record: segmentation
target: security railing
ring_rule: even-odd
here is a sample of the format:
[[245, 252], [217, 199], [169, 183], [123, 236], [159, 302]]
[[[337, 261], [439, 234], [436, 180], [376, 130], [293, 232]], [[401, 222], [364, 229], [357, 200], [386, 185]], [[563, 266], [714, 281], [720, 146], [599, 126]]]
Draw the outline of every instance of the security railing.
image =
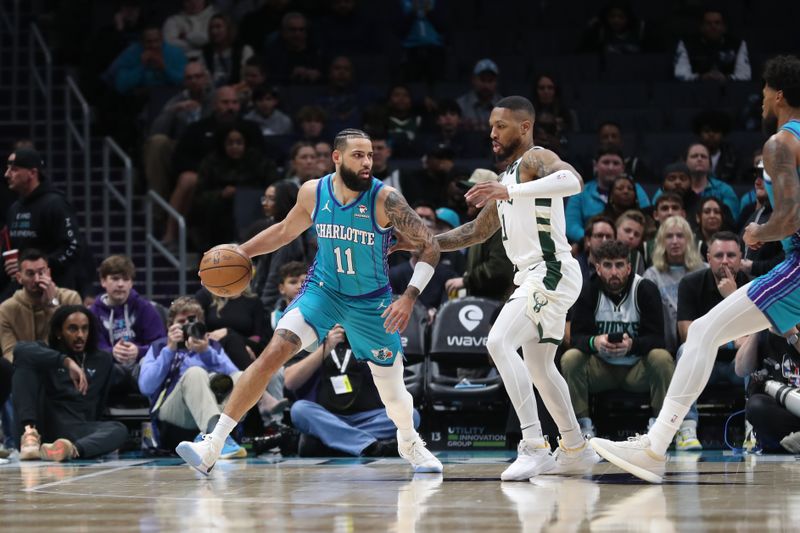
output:
[[[153, 270], [154, 266], [154, 250], [159, 253], [178, 270], [178, 295], [185, 295], [187, 287], [186, 272], [187, 263], [186, 244], [186, 225], [184, 217], [155, 191], [149, 190], [145, 198], [145, 210], [146, 230], [145, 253], [146, 291], [147, 298], [152, 299], [154, 294]], [[176, 220], [178, 227], [178, 245], [177, 256], [165, 246], [154, 233], [154, 204], [164, 210], [168, 216]]]

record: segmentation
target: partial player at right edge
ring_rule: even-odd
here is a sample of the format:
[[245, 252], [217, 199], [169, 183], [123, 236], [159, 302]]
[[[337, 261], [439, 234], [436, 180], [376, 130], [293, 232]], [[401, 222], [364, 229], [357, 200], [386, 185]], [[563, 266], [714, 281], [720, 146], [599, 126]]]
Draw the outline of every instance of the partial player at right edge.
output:
[[597, 438], [591, 440], [592, 447], [605, 459], [640, 478], [653, 483], [661, 483], [665, 472], [666, 451], [692, 404], [702, 391], [710, 376], [718, 347], [737, 338], [771, 327], [784, 335], [800, 321], [800, 177], [800, 59], [794, 56], [778, 56], [768, 61], [765, 67], [762, 112], [766, 124], [777, 120], [778, 131], [764, 144], [763, 155], [765, 185], [775, 211], [765, 224], [750, 223], [743, 236], [746, 245], [754, 249], [766, 242], [782, 240], [787, 258], [771, 271], [739, 289], [690, 326], [683, 355], [678, 362], [662, 408], [656, 422], [646, 435], [636, 436], [623, 443]]

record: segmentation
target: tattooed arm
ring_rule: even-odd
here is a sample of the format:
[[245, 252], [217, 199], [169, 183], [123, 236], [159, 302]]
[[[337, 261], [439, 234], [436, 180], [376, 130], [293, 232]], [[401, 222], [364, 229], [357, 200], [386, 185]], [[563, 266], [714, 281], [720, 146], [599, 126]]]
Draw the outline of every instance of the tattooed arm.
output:
[[771, 137], [764, 146], [763, 157], [765, 170], [772, 180], [775, 202], [774, 210], [768, 221], [763, 224], [752, 223], [748, 225], [743, 236], [745, 243], [751, 248], [760, 246], [760, 243], [780, 240], [793, 234], [800, 228], [800, 180], [797, 169], [798, 164], [797, 157], [790, 144], [794, 142], [787, 132], [779, 132]]
[[392, 226], [397, 233], [403, 236], [417, 256], [417, 260], [411, 280], [402, 297], [391, 304], [382, 315], [386, 318], [384, 326], [389, 333], [405, 329], [415, 302], [420, 293], [431, 278], [440, 256], [440, 248], [433, 236], [417, 214], [396, 190], [387, 186], [382, 189], [378, 201], [383, 200], [383, 209], [378, 214], [378, 221], [383, 227]]
[[517, 198], [557, 198], [574, 195], [582, 191], [583, 185], [582, 178], [571, 165], [563, 161], [553, 151], [540, 149], [529, 149], [523, 156], [519, 165], [519, 171], [520, 183], [506, 186], [498, 182], [487, 182], [476, 185], [470, 189], [465, 196], [468, 202], [478, 207], [484, 206], [491, 200], [507, 200]]
[[500, 222], [497, 211], [497, 205], [493, 202], [483, 208], [475, 219], [458, 227], [436, 236], [436, 239], [442, 251], [453, 251], [479, 243], [484, 242], [496, 232], [500, 227]]

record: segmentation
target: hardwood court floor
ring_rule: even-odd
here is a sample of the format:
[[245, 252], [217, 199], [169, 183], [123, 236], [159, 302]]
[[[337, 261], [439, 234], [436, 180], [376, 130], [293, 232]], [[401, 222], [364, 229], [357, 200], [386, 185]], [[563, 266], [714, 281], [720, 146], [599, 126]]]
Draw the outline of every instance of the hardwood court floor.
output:
[[734, 456], [716, 452], [671, 455], [664, 486], [647, 485], [603, 462], [586, 478], [542, 476], [535, 482], [501, 483], [498, 476], [514, 456], [510, 452], [439, 453], [445, 465], [445, 475], [414, 475], [401, 459], [366, 460], [350, 459], [285, 459], [267, 456], [248, 460], [220, 462], [207, 480], [175, 459], [127, 459], [102, 463], [84, 462], [65, 464], [14, 462], [0, 466], [0, 531], [29, 531], [217, 531], [240, 530], [280, 532], [297, 531], [367, 532], [556, 531], [798, 531], [800, 520], [800, 458], [788, 456]]

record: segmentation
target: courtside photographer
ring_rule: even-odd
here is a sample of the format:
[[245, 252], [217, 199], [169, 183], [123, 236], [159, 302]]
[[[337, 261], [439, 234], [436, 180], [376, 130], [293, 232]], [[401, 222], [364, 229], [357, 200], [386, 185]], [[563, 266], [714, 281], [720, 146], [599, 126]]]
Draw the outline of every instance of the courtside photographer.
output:
[[735, 360], [735, 371], [740, 377], [750, 376], [746, 406], [746, 418], [752, 425], [764, 452], [800, 454], [800, 340], [797, 328], [793, 328], [784, 336], [776, 335], [772, 331], [766, 330], [750, 336], [737, 352]]

